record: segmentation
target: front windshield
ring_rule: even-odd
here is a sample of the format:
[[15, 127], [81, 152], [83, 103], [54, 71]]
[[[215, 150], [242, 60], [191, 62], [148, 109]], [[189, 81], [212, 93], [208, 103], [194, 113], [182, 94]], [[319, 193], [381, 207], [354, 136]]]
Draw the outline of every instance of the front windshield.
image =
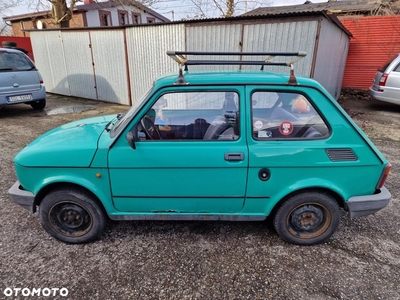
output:
[[139, 101], [136, 101], [123, 117], [118, 120], [116, 124], [112, 127], [110, 136], [113, 137], [117, 135], [125, 126], [125, 125], [129, 123], [129, 121], [141, 107], [144, 103], [144, 101], [148, 96], [153, 89], [153, 87], [152, 87], [142, 96], [141, 96]]

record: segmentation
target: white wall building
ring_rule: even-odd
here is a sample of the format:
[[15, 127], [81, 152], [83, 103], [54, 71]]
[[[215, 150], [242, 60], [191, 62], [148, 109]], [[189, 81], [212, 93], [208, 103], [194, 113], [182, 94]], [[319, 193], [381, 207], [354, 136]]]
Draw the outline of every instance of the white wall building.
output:
[[83, 5], [77, 5], [76, 10], [83, 13], [85, 27], [114, 26], [121, 26], [133, 24], [141, 24], [165, 22], [169, 22], [170, 20], [161, 15], [149, 8], [136, 1], [122, 0], [115, 2], [111, 1], [101, 2], [96, 2], [93, 0], [85, 0]]

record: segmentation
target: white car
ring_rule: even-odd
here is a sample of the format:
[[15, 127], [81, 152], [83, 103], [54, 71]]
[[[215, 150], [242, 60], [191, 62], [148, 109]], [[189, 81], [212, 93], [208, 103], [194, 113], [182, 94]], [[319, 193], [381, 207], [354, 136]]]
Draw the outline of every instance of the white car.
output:
[[18, 50], [6, 48], [0, 48], [0, 107], [2, 106], [23, 103], [29, 104], [33, 109], [40, 110], [44, 108], [46, 104], [46, 91], [42, 77], [34, 64], [27, 55]]
[[379, 68], [376, 74], [374, 79], [373, 84], [369, 89], [371, 94], [374, 99], [382, 101], [396, 104], [400, 104], [400, 53], [394, 58], [387, 62], [383, 67]]

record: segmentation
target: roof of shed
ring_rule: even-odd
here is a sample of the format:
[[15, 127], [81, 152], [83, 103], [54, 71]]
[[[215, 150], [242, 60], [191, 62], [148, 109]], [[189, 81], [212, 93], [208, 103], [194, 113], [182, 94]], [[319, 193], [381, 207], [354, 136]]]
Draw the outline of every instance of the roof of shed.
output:
[[291, 14], [301, 14], [315, 12], [325, 12], [338, 15], [349, 14], [356, 14], [379, 15], [393, 14], [393, 8], [396, 12], [400, 7], [400, 3], [396, 0], [379, 0], [375, 1], [357, 0], [352, 0], [350, 1], [330, 1], [323, 3], [312, 3], [312, 1], [305, 1], [304, 4], [272, 7], [261, 7], [243, 14], [243, 16], [275, 15], [284, 14], [284, 15]]

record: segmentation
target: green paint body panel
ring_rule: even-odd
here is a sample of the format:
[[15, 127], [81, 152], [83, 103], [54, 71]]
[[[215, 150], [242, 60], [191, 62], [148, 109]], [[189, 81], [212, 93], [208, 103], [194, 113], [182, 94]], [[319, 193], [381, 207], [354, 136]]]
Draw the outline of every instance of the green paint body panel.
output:
[[[110, 217], [118, 219], [128, 219], [134, 217], [146, 219], [156, 214], [176, 216], [217, 215], [233, 220], [241, 216], [258, 219], [268, 216], [277, 203], [294, 192], [306, 189], [323, 189], [332, 193], [345, 203], [352, 196], [372, 195], [384, 169], [388, 163], [386, 159], [336, 102], [318, 83], [310, 79], [298, 77], [298, 85], [287, 85], [288, 75], [264, 72], [230, 72], [216, 73], [184, 74], [188, 85], [174, 85], [178, 76], [167, 76], [156, 81], [152, 90], [142, 102], [129, 112], [108, 132], [104, 126], [117, 116], [101, 116], [73, 122], [52, 130], [32, 142], [15, 157], [16, 173], [23, 188], [37, 196], [40, 191], [50, 185], [69, 183], [81, 186], [90, 191], [101, 201]], [[172, 140], [136, 141], [134, 150], [128, 143], [126, 136], [139, 122], [146, 112], [160, 96], [166, 93], [189, 91], [227, 91], [233, 91], [239, 95], [239, 123], [240, 137], [234, 141]], [[295, 92], [307, 96], [329, 125], [329, 137], [321, 139], [301, 140], [256, 140], [252, 137], [251, 94], [256, 91]], [[327, 154], [327, 149], [352, 149], [356, 157], [354, 161], [332, 161]], [[225, 159], [225, 153], [241, 153], [242, 159], [236, 161]], [[268, 180], [260, 180], [259, 173], [261, 169], [267, 169], [271, 175]]]
[[72, 122], [56, 128], [46, 133], [35, 140], [28, 145], [15, 157], [15, 161], [24, 166], [37, 167], [89, 167], [97, 148], [97, 143], [100, 135], [104, 130], [105, 125], [116, 116], [99, 116]]

